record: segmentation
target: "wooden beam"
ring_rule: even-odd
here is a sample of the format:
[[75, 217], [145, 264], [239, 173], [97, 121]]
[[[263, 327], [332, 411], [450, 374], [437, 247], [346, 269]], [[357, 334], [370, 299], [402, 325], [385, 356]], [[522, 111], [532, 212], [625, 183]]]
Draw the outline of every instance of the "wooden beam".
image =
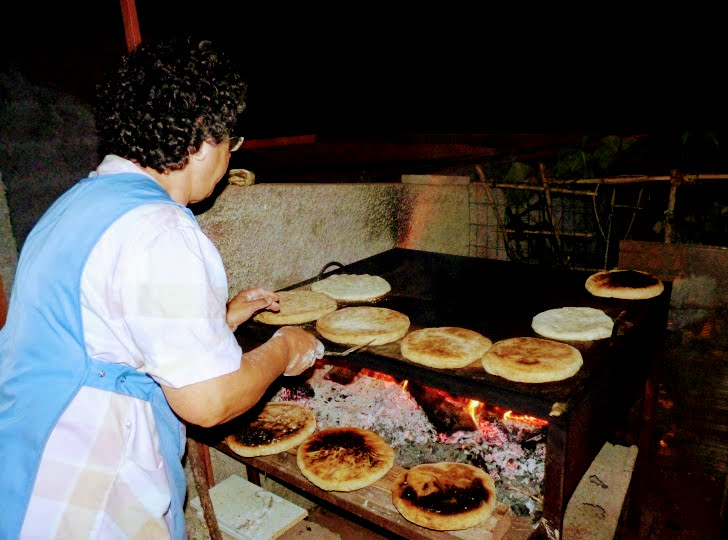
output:
[[134, 50], [141, 42], [141, 38], [139, 25], [135, 2], [135, 0], [120, 0], [123, 21], [127, 47], [127, 51], [130, 52]]

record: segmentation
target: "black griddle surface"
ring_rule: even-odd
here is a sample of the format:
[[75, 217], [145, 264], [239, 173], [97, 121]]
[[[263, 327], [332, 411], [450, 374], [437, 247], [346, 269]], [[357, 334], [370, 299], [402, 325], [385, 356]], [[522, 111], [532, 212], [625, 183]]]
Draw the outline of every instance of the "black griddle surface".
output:
[[[569, 342], [583, 353], [584, 364], [577, 374], [563, 381], [535, 384], [517, 383], [489, 374], [477, 363], [462, 369], [449, 370], [430, 368], [405, 360], [399, 352], [399, 342], [365, 349], [346, 357], [346, 362], [388, 373], [402, 379], [413, 379], [423, 384], [445, 389], [459, 395], [512, 408], [522, 413], [546, 417], [556, 402], [564, 403], [567, 409], [576, 405], [587, 391], [621, 392], [643, 382], [648, 366], [649, 351], [642, 350], [652, 334], [665, 326], [670, 285], [666, 283], [665, 292], [655, 299], [630, 301], [593, 297], [584, 287], [585, 280], [593, 272], [558, 269], [500, 261], [396, 248], [336, 269], [335, 273], [370, 274], [383, 276], [393, 288], [383, 299], [367, 304], [339, 304], [341, 308], [347, 305], [372, 305], [389, 308], [406, 314], [411, 320], [410, 330], [435, 326], [459, 326], [479, 332], [494, 342], [511, 337], [526, 336], [538, 337], [531, 328], [532, 317], [547, 309], [569, 306], [588, 306], [601, 309], [614, 319], [620, 318], [619, 334], [611, 339], [586, 342]], [[237, 329], [237, 338], [266, 341], [277, 328], [251, 321]], [[302, 326], [316, 334], [331, 350], [344, 350], [344, 346], [328, 343], [316, 333], [314, 322]], [[306, 288], [318, 277], [285, 288]]]

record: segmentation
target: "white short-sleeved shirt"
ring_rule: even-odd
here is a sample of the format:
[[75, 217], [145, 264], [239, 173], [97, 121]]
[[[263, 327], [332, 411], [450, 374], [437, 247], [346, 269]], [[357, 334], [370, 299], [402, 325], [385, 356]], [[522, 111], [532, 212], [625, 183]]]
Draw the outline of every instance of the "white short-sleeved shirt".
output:
[[[81, 281], [82, 317], [88, 356], [108, 362], [125, 363], [151, 376], [160, 384], [177, 388], [233, 372], [240, 367], [242, 351], [226, 322], [227, 284], [224, 268], [217, 249], [185, 211], [175, 205], [152, 204], [139, 207], [122, 216], [104, 233], [88, 258]], [[170, 491], [151, 405], [144, 400], [83, 386], [62, 415], [46, 445], [20, 538], [168, 538], [170, 519], [167, 513], [170, 502]], [[95, 173], [142, 172], [135, 164], [114, 156], [107, 156]]]

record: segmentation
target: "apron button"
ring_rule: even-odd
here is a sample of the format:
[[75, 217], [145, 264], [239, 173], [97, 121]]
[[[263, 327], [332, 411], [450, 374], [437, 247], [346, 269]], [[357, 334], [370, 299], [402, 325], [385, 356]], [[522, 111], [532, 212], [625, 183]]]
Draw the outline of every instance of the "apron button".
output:
[[120, 382], [123, 383], [126, 381], [126, 376], [121, 376], [119, 379]]
[[99, 377], [103, 377], [105, 376], [105, 372], [103, 371], [99, 371], [98, 373]]

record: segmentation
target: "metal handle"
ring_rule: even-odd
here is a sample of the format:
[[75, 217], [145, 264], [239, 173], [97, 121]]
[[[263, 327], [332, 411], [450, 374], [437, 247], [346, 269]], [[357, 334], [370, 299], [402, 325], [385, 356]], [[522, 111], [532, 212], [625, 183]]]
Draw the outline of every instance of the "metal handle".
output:
[[333, 266], [338, 266], [339, 268], [343, 268], [344, 266], [343, 264], [335, 261], [333, 261], [326, 264], [317, 275], [317, 280], [320, 280], [326, 271], [328, 269]]
[[326, 356], [346, 356], [351, 353], [361, 349], [370, 345], [376, 340], [372, 338], [372, 340], [366, 343], [360, 345], [356, 345], [344, 351], [340, 352], [325, 351], [324, 354]]

